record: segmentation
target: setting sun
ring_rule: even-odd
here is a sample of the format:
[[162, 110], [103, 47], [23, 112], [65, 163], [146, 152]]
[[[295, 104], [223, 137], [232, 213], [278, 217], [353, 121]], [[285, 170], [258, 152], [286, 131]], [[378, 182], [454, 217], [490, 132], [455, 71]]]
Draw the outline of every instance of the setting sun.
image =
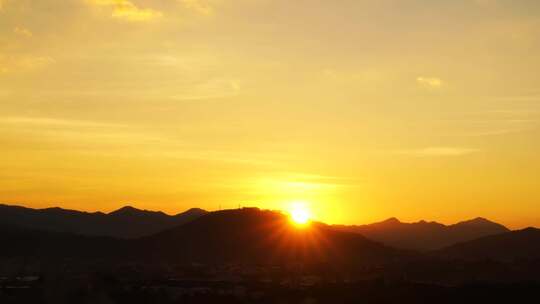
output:
[[311, 219], [311, 213], [309, 209], [305, 203], [293, 203], [289, 211], [292, 222], [296, 224], [297, 225], [304, 225], [308, 223]]

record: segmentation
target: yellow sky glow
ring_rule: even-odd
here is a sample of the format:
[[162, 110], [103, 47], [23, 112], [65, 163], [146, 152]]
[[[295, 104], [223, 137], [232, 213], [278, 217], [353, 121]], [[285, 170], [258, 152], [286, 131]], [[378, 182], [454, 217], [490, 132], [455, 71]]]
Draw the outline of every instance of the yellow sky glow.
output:
[[433, 220], [449, 223], [481, 215], [515, 228], [540, 224], [540, 157], [540, 38], [540, 3], [534, 0], [514, 1], [345, 0], [341, 1], [229, 0], [0, 0], [0, 202], [36, 207], [59, 206], [76, 209], [109, 211], [126, 204], [174, 213], [196, 206], [210, 210], [248, 206], [285, 210], [294, 202], [308, 202], [314, 219], [334, 223], [366, 223], [394, 216], [406, 221]]

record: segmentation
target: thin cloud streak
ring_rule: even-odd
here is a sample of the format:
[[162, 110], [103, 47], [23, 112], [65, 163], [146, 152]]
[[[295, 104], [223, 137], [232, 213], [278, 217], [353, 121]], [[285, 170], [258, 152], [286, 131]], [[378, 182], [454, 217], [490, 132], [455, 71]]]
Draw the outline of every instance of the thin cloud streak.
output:
[[152, 9], [146, 8], [140, 8], [133, 3], [127, 0], [86, 0], [91, 4], [98, 6], [111, 8], [112, 10], [111, 17], [132, 22], [140, 22], [147, 21], [159, 18], [163, 16], [163, 12]]
[[33, 33], [29, 30], [25, 28], [21, 27], [15, 27], [14, 29], [14, 33], [18, 35], [23, 36], [29, 38], [33, 36]]
[[441, 157], [462, 156], [467, 155], [478, 152], [479, 149], [459, 147], [426, 147], [426, 148], [406, 150], [401, 150], [396, 152], [396, 154], [399, 154], [420, 157]]
[[4, 117], [0, 119], [0, 124], [28, 125], [54, 126], [62, 126], [85, 127], [118, 127], [123, 125], [118, 124], [106, 123], [89, 121], [77, 120], [70, 120], [53, 118], [41, 117]]
[[436, 89], [441, 88], [443, 84], [443, 82], [441, 79], [434, 77], [418, 77], [416, 80], [419, 85], [424, 87]]
[[180, 1], [186, 8], [194, 11], [200, 14], [209, 16], [214, 14], [214, 7], [207, 2], [202, 0], [180, 0]]

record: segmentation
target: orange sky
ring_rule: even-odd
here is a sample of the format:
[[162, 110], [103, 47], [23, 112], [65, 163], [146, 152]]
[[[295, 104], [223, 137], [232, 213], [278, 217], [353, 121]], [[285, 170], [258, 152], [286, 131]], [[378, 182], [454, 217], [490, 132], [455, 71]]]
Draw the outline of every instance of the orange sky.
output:
[[350, 0], [334, 1], [312, 0], [0, 0], [0, 202], [17, 203], [32, 207], [59, 206], [76, 209], [110, 211], [128, 203], [138, 207], [175, 213], [191, 207], [213, 209], [252, 205], [283, 210], [295, 202], [306, 202], [317, 219], [333, 223], [367, 223], [394, 216], [407, 221], [426, 219], [449, 223], [481, 215], [513, 227], [540, 226], [540, 140], [540, 1], [466, 0], [445, 1], [417, 0]]

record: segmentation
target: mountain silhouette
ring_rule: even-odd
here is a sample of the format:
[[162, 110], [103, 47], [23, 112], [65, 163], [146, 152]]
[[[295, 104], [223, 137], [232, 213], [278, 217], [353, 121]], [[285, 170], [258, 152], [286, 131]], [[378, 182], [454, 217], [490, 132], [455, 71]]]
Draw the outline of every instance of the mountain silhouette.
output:
[[486, 260], [511, 261], [521, 259], [532, 260], [536, 260], [540, 259], [540, 229], [534, 228], [526, 228], [526, 229], [489, 236], [466, 242], [456, 244], [443, 249], [437, 252], [441, 257], [470, 260]]
[[[17, 268], [46, 269], [53, 272], [61, 265], [75, 271], [89, 272], [123, 268], [128, 276], [141, 274], [150, 275], [174, 268], [188, 271], [228, 269], [235, 273], [256, 269], [280, 269], [292, 274], [298, 271], [332, 275], [339, 274], [363, 277], [386, 276], [400, 280], [406, 278], [415, 282], [434, 282], [442, 284], [456, 284], [478, 280], [497, 282], [516, 282], [538, 278], [540, 255], [540, 230], [531, 228], [488, 236], [450, 246], [439, 250], [422, 253], [389, 247], [355, 232], [340, 231], [333, 226], [315, 222], [303, 227], [292, 225], [290, 217], [280, 212], [261, 210], [255, 207], [206, 213], [186, 223], [172, 227], [151, 235], [131, 239], [106, 236], [93, 236], [18, 226], [11, 223], [0, 222], [0, 268]], [[162, 217], [160, 212], [142, 211], [132, 207], [125, 207], [113, 212], [101, 215], [115, 219], [155, 216]], [[465, 229], [485, 227], [488, 220], [476, 219], [449, 226], [444, 229]], [[400, 227], [404, 224], [393, 218], [375, 225]], [[64, 215], [74, 212], [55, 208], [47, 211]], [[421, 226], [436, 227], [442, 224], [421, 222]]]
[[58, 208], [34, 209], [17, 206], [0, 205], [0, 223], [7, 225], [12, 225], [28, 229], [59, 232], [63, 232], [91, 236], [107, 236], [119, 238], [136, 238], [153, 234], [178, 225], [181, 225], [197, 218], [206, 213], [204, 210], [195, 208], [173, 216], [170, 216], [162, 212], [157, 212], [137, 209], [131, 206], [127, 206], [107, 214], [100, 212], [90, 213]]
[[334, 228], [339, 230], [359, 233], [371, 239], [393, 247], [407, 249], [425, 251], [440, 249], [456, 243], [472, 240], [485, 236], [499, 234], [510, 230], [502, 225], [501, 225], [480, 217], [475, 219], [461, 222], [449, 226], [435, 222], [420, 221], [415, 223], [404, 223], [395, 218], [391, 218], [382, 222], [372, 224], [357, 226], [353, 226], [335, 225]]
[[402, 252], [372, 241], [358, 234], [338, 231], [324, 224], [313, 223], [307, 228], [298, 228], [291, 224], [290, 219], [285, 215], [278, 212], [260, 210], [255, 208], [244, 208], [244, 209], [220, 211], [210, 213], [191, 222], [140, 240], [142, 247], [146, 248], [146, 255], [145, 259], [161, 261], [185, 261], [206, 263], [211, 262], [230, 263], [282, 263], [286, 262], [319, 263], [331, 263], [335, 265], [346, 264], [360, 264], [371, 265], [388, 262], [406, 255]]
[[[0, 243], [9, 244], [0, 256], [26, 259], [87, 261], [132, 262], [148, 264], [190, 265], [196, 263], [224, 265], [228, 263], [259, 265], [286, 265], [298, 263], [306, 265], [332, 265], [332, 267], [375, 266], [410, 258], [413, 254], [387, 247], [379, 243], [371, 241], [356, 233], [340, 232], [324, 224], [314, 223], [305, 228], [298, 228], [291, 224], [290, 219], [282, 213], [251, 208], [208, 213], [190, 222], [153, 235], [135, 239], [123, 239], [78, 235], [70, 233], [23, 228], [3, 223], [0, 226]], [[124, 208], [118, 215], [123, 216], [134, 210]]]

